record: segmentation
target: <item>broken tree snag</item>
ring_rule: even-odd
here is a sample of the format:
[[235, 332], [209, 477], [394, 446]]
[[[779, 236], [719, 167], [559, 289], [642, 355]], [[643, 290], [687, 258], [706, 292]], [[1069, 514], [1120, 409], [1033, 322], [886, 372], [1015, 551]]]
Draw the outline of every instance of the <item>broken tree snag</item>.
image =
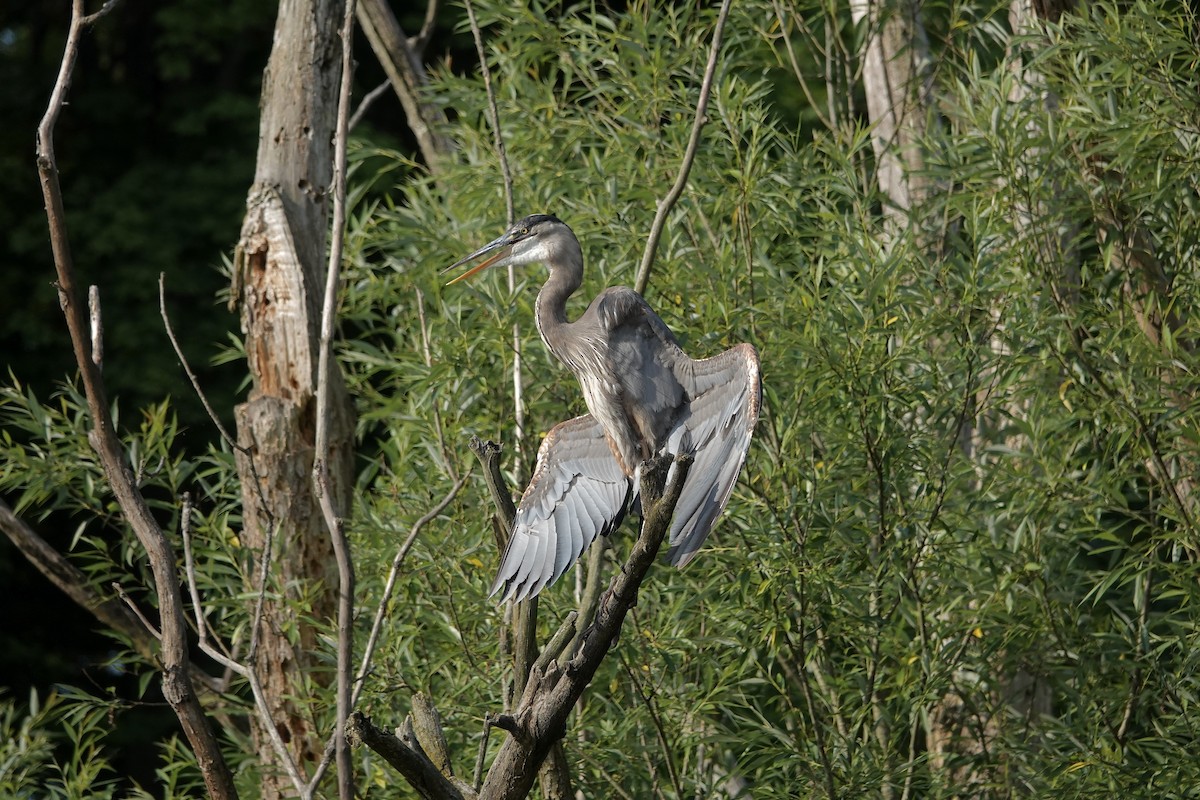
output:
[[641, 493], [644, 512], [642, 530], [629, 555], [602, 598], [594, 621], [584, 632], [579, 650], [563, 664], [547, 658], [544, 670], [535, 668], [507, 727], [499, 718], [496, 725], [510, 731], [511, 735], [503, 742], [478, 796], [494, 800], [525, 797], [531, 789], [540, 768], [553, 746], [565, 734], [568, 715], [591, 680], [618, 634], [628, 612], [636, 602], [638, 588], [648, 572], [668, 531], [676, 502], [693, 460], [690, 456], [683, 455], [673, 458], [677, 468], [670, 485], [664, 487], [672, 459], [668, 456], [659, 456], [642, 465]]
[[[333, 549], [311, 478], [315, 453], [317, 368], [322, 299], [328, 267], [326, 246], [341, 65], [340, 27], [345, 6], [335, 0], [280, 0], [271, 55], [264, 74], [256, 171], [235, 256], [232, 295], [239, 309], [252, 385], [247, 401], [236, 408], [238, 451], [236, 456], [244, 506], [242, 539], [256, 564], [269, 548], [267, 586], [259, 586], [257, 569], [245, 588], [255, 599], [265, 590], [261, 619], [255, 620], [258, 648], [253, 659], [275, 725], [298, 765], [319, 763], [330, 731], [315, 729], [316, 714], [302, 704], [315, 680], [326, 684], [333, 678], [316, 656], [317, 635], [309, 619], [331, 620], [335, 617], [337, 577]], [[353, 410], [337, 366], [330, 371], [328, 472], [333, 507], [345, 514], [352, 484]], [[271, 799], [293, 793], [276, 760], [267, 731], [255, 717], [252, 731], [263, 768], [262, 797]]]

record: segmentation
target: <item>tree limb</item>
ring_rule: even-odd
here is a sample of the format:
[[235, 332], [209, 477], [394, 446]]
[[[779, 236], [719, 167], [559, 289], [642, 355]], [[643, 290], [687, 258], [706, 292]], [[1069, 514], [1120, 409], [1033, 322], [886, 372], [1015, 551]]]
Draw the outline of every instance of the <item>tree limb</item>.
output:
[[422, 798], [429, 800], [473, 800], [476, 794], [463, 784], [448, 778], [438, 769], [425, 753], [407, 743], [397, 736], [376, 727], [366, 715], [356, 711], [351, 714], [347, 724], [346, 735], [351, 744], [364, 744], [383, 758], [403, 776]]
[[[537, 597], [514, 604], [510, 610], [514, 636], [514, 673], [511, 694], [506, 696], [505, 710], [509, 710], [510, 701], [521, 695], [531, 666], [537, 655], [536, 635]], [[484, 477], [500, 516], [499, 551], [503, 554], [515, 519], [516, 507], [500, 470], [500, 446], [492, 442], [472, 437], [469, 445], [484, 467]]]
[[643, 465], [641, 491], [644, 513], [641, 533], [625, 563], [602, 598], [595, 620], [585, 633], [579, 651], [563, 665], [551, 660], [544, 670], [534, 670], [513, 716], [516, 732], [503, 743], [480, 791], [480, 799], [520, 798], [528, 793], [541, 765], [555, 742], [562, 738], [569, 713], [593, 677], [619, 632], [625, 617], [636, 601], [638, 588], [652, 564], [669, 527], [675, 504], [692, 461], [691, 456], [679, 455], [673, 459], [678, 468], [670, 485], [664, 488], [671, 458], [661, 455]]
[[[158, 642], [119, 600], [104, 596], [91, 587], [86, 575], [17, 516], [8, 504], [0, 498], [0, 528], [31, 564], [56, 587], [105, 626], [114, 630], [127, 639], [137, 653], [148, 660], [152, 660], [157, 656]], [[203, 679], [203, 675], [197, 674], [196, 679]]]
[[[138, 489], [124, 449], [115, 432], [99, 368], [93, 359], [90, 322], [77, 290], [52, 135], [66, 98], [84, 27], [98, 19], [98, 15], [84, 16], [83, 0], [73, 0], [71, 22], [57, 80], [37, 134], [37, 166], [45, 204], [60, 300], [88, 403], [92, 427], [88, 437], [99, 458], [109, 484], [126, 519], [146, 553], [154, 579], [162, 631], [161, 652], [163, 693], [179, 720], [196, 755], [209, 795], [215, 798], [237, 798], [231, 773], [191, 683], [184, 616], [172, 548]], [[97, 14], [106, 13], [113, 5], [107, 4]]]
[[[419, 37], [415, 42], [405, 35], [386, 0], [360, 0], [356, 12], [358, 21], [400, 101], [425, 163], [431, 174], [435, 175], [440, 171], [440, 160], [453, 151], [453, 146], [440, 131], [447, 123], [445, 115], [439, 108], [423, 100], [420, 93], [428, 81], [420, 55], [423, 44]], [[428, 35], [423, 26], [421, 36]]]

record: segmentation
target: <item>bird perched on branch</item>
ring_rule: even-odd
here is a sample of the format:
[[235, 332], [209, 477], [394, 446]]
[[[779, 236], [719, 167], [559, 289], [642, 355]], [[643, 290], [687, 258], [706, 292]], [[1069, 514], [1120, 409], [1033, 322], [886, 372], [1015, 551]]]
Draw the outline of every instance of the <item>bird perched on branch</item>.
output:
[[558, 424], [547, 434], [539, 450], [534, 475], [520, 502], [511, 536], [490, 594], [503, 590], [502, 599], [522, 600], [533, 596], [564, 574], [600, 533], [606, 535], [618, 526], [636, 494], [639, 464], [659, 453], [690, 453], [695, 459], [679, 497], [669, 535], [669, 560], [682, 568], [693, 558], [726, 505], [749, 446], [761, 404], [760, 362], [753, 345], [742, 343], [708, 359], [694, 360], [682, 351], [671, 331], [639, 294], [626, 287], [611, 287], [596, 297], [578, 320], [567, 320], [566, 301], [582, 284], [583, 255], [572, 229], [553, 215], [536, 214], [521, 219], [503, 234], [446, 269], [451, 270], [486, 255], [491, 256], [449, 283], [455, 283], [493, 266], [544, 263], [551, 271], [536, 300], [536, 324], [544, 344], [579, 380], [590, 413]]

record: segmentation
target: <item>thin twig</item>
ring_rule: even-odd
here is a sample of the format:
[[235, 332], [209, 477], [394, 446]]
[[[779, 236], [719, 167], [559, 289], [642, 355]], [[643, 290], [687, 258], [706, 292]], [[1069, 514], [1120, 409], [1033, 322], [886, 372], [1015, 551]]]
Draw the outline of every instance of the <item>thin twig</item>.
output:
[[315, 447], [313, 483], [332, 543], [338, 570], [337, 613], [336, 721], [333, 737], [340, 800], [353, 800], [355, 792], [351, 753], [345, 737], [346, 723], [350, 714], [353, 671], [353, 610], [355, 578], [352, 559], [344, 528], [345, 509], [335, 509], [329, 467], [330, 449], [329, 434], [331, 412], [330, 397], [333, 328], [345, 235], [346, 175], [348, 136], [352, 81], [352, 40], [356, 0], [346, 0], [340, 35], [342, 47], [341, 76], [334, 142], [334, 158], [332, 187], [332, 233], [322, 312], [318, 372]]
[[[195, 373], [191, 367], [174, 332], [165, 304], [165, 273], [160, 273], [159, 282], [159, 307], [165, 330], [180, 363], [203, 407], [216, 428], [221, 438], [231, 449], [244, 455], [248, 466], [254, 491], [259, 501], [258, 507], [265, 516], [268, 529], [275, 528], [275, 516], [265, 496], [255, 460], [254, 448], [244, 446], [237, 442], [224, 426], [210, 404]], [[258, 614], [262, 611], [261, 590], [266, 585], [265, 581], [261, 584]]]
[[436, 23], [439, 4], [438, 0], [428, 0], [424, 19], [419, 33], [414, 37], [409, 37], [408, 46], [416, 57], [422, 57], [431, 37]]
[[366, 94], [360, 102], [356, 110], [350, 118], [348, 125], [348, 130], [353, 130], [359, 123], [366, 112], [373, 104], [376, 100], [390, 88], [391, 84], [390, 79], [385, 78], [377, 87]]
[[[267, 733], [277, 757], [302, 797], [312, 797], [311, 787], [319, 778], [310, 783], [306, 782], [281, 736], [277, 726], [272, 718], [270, 708], [259, 678], [252, 665], [241, 663], [220, 650], [216, 649], [204, 635], [199, 635], [198, 642], [199, 649], [230, 672], [236, 674], [246, 680], [251, 689], [254, 707], [263, 728]], [[194, 566], [189, 563], [187, 567], [188, 573], [192, 578], [194, 588]], [[197, 616], [202, 619], [202, 615], [193, 588], [193, 602], [197, 603]], [[121, 595], [125, 596], [120, 587], [116, 587]]]
[[[207, 623], [198, 588], [191, 536], [192, 503], [190, 493], [184, 492], [181, 498], [180, 531], [183, 547], [185, 576], [188, 586], [199, 643], [202, 648], [209, 644]], [[223, 643], [218, 640], [222, 653], [229, 654]]]
[[175, 334], [166, 309], [165, 298], [165, 273], [160, 273], [159, 280], [159, 311], [169, 340], [186, 375], [209, 417], [216, 427], [222, 439], [231, 447], [249, 456], [251, 450], [238, 444], [225, 427], [207, 399], [198, 379], [185, 356]]
[[81, 23], [84, 27], [89, 27], [101, 18], [109, 13], [119, 4], [120, 0], [107, 0], [101, 8], [91, 14], [87, 15], [82, 18]]
[[[506, 225], [510, 226], [516, 221], [513, 193], [513, 182], [502, 134], [498, 107], [482, 38], [471, 0], [464, 0], [479, 60], [488, 102], [489, 119], [502, 174], [506, 209]], [[516, 440], [514, 469], [519, 477], [523, 473], [524, 455], [525, 424], [520, 333], [519, 324], [514, 322], [512, 334], [514, 405], [515, 428], [514, 435]], [[509, 265], [507, 269], [507, 284], [510, 295], [516, 290], [515, 266]]]
[[162, 641], [162, 635], [158, 629], [146, 618], [139, 607], [125, 591], [123, 587], [119, 583], [114, 581], [111, 585], [121, 599], [132, 611], [148, 632], [157, 640]]
[[99, 367], [93, 360], [89, 321], [80, 305], [53, 140], [54, 128], [65, 104], [83, 30], [116, 7], [111, 1], [92, 15], [84, 15], [84, 0], [73, 0], [70, 23], [60, 67], [45, 113], [37, 129], [36, 158], [57, 281], [58, 294], [87, 401], [91, 427], [88, 437], [125, 519], [146, 554], [152, 572], [162, 628], [160, 655], [163, 693], [177, 717], [198, 760], [208, 795], [215, 798], [237, 798], [236, 787], [215, 735], [193, 687], [186, 635], [187, 629], [172, 546], [132, 478], [133, 472], [127, 455], [117, 435]]
[[635, 290], [640, 294], [645, 292], [657, 247], [665, 226], [666, 218], [680, 197], [686, 184], [698, 148], [701, 131], [707, 120], [706, 111], [720, 51], [724, 28], [731, 5], [731, 0], [723, 0], [713, 35], [708, 61], [701, 86], [691, 133], [675, 183], [664, 199], [659, 202], [637, 275]]
[[217, 660], [227, 669], [245, 677], [247, 669], [244, 665], [236, 661], [232, 653], [218, 637], [214, 645], [210, 639], [206, 616], [201, 600], [198, 587], [192, 546], [191, 531], [192, 504], [190, 494], [185, 492], [182, 496], [180, 520], [180, 530], [184, 553], [184, 567], [198, 635], [198, 645], [205, 653], [218, 652], [223, 656]]
[[351, 701], [352, 705], [356, 704], [361, 696], [374, 652], [387, 612], [387, 608], [402, 564], [421, 530], [441, 513], [454, 499], [465, 483], [466, 477], [458, 479], [444, 497], [432, 508], [414, 523], [407, 536], [394, 557], [384, 589], [378, 605], [370, 633], [364, 650], [358, 675], [355, 680]]

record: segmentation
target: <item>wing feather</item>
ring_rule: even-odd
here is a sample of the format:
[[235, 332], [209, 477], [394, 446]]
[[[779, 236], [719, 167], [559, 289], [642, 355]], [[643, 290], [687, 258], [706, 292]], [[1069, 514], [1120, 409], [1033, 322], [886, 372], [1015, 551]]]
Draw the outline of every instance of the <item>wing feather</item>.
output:
[[688, 452], [696, 457], [676, 507], [669, 540], [668, 560], [681, 567], [686, 565], [696, 554], [728, 500], [746, 455], [761, 405], [761, 380], [757, 353], [751, 344], [740, 344], [710, 359], [682, 361], [676, 367], [676, 375], [691, 400], [668, 436], [668, 449], [672, 452]]
[[535, 472], [518, 508], [511, 536], [491, 591], [492, 596], [503, 589], [502, 600], [523, 600], [558, 580], [592, 543], [598, 534], [607, 534], [619, 524], [625, 513], [633, 482], [624, 474], [610, 448], [601, 425], [588, 414], [556, 425], [546, 436], [539, 450]]

